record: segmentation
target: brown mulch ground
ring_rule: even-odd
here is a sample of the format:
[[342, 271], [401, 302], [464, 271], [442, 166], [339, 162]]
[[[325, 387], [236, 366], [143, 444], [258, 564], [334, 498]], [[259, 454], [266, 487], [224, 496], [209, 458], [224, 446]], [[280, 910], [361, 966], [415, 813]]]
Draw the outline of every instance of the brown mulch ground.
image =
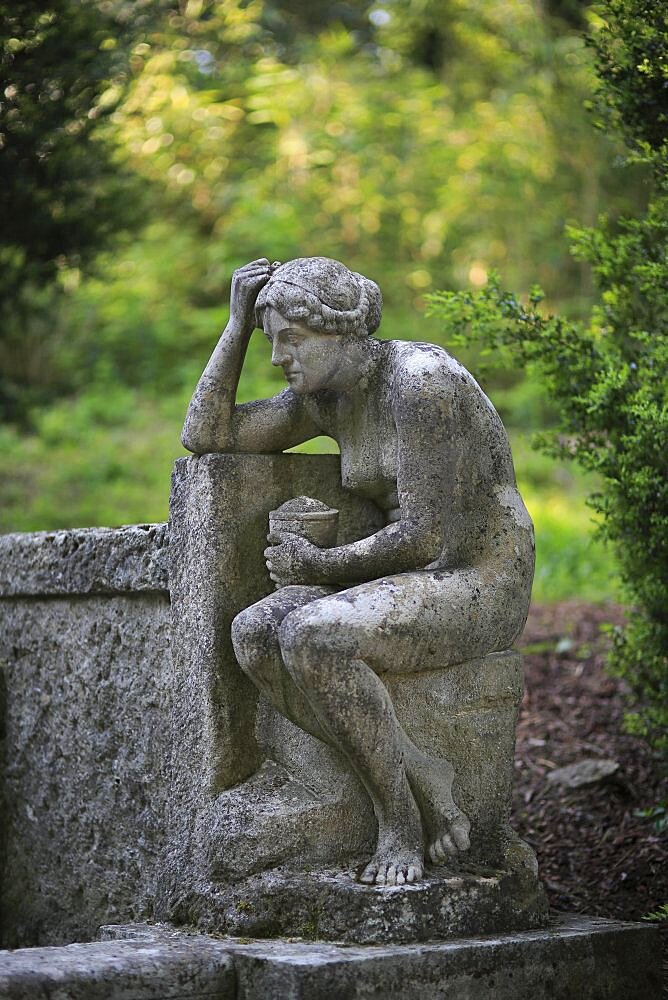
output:
[[[514, 801], [514, 827], [537, 851], [541, 875], [554, 910], [624, 919], [639, 919], [668, 901], [668, 831], [658, 832], [655, 822], [636, 814], [668, 799], [668, 768], [644, 741], [623, 732], [626, 685], [604, 672], [605, 655], [611, 640], [600, 630], [603, 623], [621, 624], [624, 612], [619, 607], [569, 601], [554, 605], [534, 606], [520, 643], [525, 653], [526, 692], [518, 728]], [[616, 776], [602, 785], [575, 790], [553, 787], [545, 781], [549, 771], [585, 758], [612, 758], [621, 764]], [[661, 926], [668, 932], [668, 921]]]

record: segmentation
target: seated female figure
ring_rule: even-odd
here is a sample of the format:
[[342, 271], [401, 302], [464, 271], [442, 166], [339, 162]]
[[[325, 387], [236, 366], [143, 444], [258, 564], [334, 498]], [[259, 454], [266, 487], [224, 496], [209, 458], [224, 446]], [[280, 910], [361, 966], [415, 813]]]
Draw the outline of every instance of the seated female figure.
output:
[[[193, 452], [278, 452], [324, 433], [340, 444], [342, 487], [375, 502], [385, 514], [385, 527], [358, 541], [324, 550], [295, 535], [273, 540], [265, 555], [277, 591], [235, 617], [232, 640], [241, 667], [281, 713], [308, 732], [339, 750], [367, 789], [378, 821], [378, 848], [360, 876], [363, 882], [382, 884], [413, 882], [424, 874], [425, 848], [434, 862], [468, 848], [469, 821], [452, 799], [453, 770], [448, 761], [422, 753], [403, 731], [379, 674], [438, 669], [509, 647], [522, 630], [528, 610], [534, 559], [532, 524], [517, 491], [507, 435], [494, 408], [472, 376], [444, 350], [431, 344], [373, 339], [381, 314], [381, 294], [376, 284], [329, 258], [315, 257], [278, 265], [261, 258], [236, 271], [233, 279], [230, 320], [194, 392], [183, 431], [183, 444]], [[270, 399], [235, 406], [235, 394], [248, 340], [257, 324], [272, 344], [272, 363], [283, 368], [289, 387]]]

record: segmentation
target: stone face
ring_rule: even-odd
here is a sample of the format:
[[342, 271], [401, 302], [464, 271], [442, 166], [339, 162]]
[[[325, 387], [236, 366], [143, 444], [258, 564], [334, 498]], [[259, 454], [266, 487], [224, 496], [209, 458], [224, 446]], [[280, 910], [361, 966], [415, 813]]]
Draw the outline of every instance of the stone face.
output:
[[233, 869], [238, 837], [266, 852], [266, 844], [276, 842], [273, 816], [267, 816], [261, 833], [254, 837], [249, 826], [254, 791], [248, 787], [248, 800], [226, 808], [225, 791], [251, 776], [275, 747], [270, 737], [256, 730], [257, 691], [240, 669], [230, 642], [230, 622], [241, 609], [273, 590], [262, 555], [270, 512], [292, 497], [314, 491], [331, 506], [339, 509], [339, 538], [348, 539], [378, 524], [379, 513], [373, 505], [346, 495], [339, 485], [337, 456], [278, 455], [274, 456], [209, 455], [176, 461], [173, 481], [170, 532], [173, 643], [170, 664], [170, 687], [174, 696], [173, 720], [178, 739], [173, 746], [169, 828], [172, 854], [165, 871], [165, 894], [161, 905], [165, 914], [191, 891], [191, 883], [209, 879], [212, 867]]
[[[229, 624], [241, 605], [273, 588], [261, 555], [268, 514], [287, 498], [315, 492], [330, 506], [340, 510], [339, 539], [353, 538], [367, 533], [378, 513], [340, 488], [337, 456], [278, 455], [274, 456], [209, 455], [176, 463], [170, 534], [175, 569], [172, 588], [174, 648], [170, 686], [175, 694], [176, 729], [180, 735], [173, 754], [170, 836], [173, 847], [159, 912], [189, 924], [204, 920], [210, 929], [226, 926], [220, 901], [228, 886], [283, 865], [287, 880], [306, 868], [317, 881], [317, 869], [348, 864], [373, 846], [376, 826], [369, 798], [337, 752], [294, 725], [251, 687], [239, 669], [229, 638]], [[470, 862], [491, 865], [506, 872], [529, 873], [535, 880], [535, 858], [508, 825], [516, 713], [522, 696], [521, 658], [518, 653], [505, 652], [435, 671], [381, 675], [403, 726], [420, 749], [452, 759], [456, 772], [455, 795], [472, 819]], [[536, 924], [545, 919], [544, 901], [534, 881], [528, 894], [536, 894], [531, 918]], [[265, 483], [263, 492], [247, 490], [249, 481]], [[294, 909], [290, 934], [303, 921]], [[244, 565], [243, 578], [239, 582], [233, 568]], [[247, 719], [245, 732], [238, 726], [241, 718]]]
[[[0, 696], [5, 689], [3, 811], [0, 829], [7, 842], [7, 873], [3, 891], [4, 939], [6, 944], [49, 943], [92, 937], [99, 922], [156, 912], [196, 922], [211, 912], [211, 902], [225, 886], [282, 865], [291, 873], [346, 864], [372, 846], [376, 824], [366, 792], [334, 751], [281, 716], [241, 673], [228, 638], [230, 621], [242, 607], [273, 590], [262, 556], [268, 513], [288, 498], [313, 493], [339, 512], [339, 542], [371, 532], [380, 523], [378, 509], [341, 489], [337, 456], [210, 456], [177, 462], [170, 547], [160, 546], [147, 565], [173, 552], [172, 608], [165, 595], [141, 590], [103, 595], [52, 594], [63, 570], [60, 554], [42, 578], [47, 595], [2, 599]], [[454, 793], [473, 817], [471, 861], [485, 854], [510, 871], [527, 869], [533, 860], [507, 826], [514, 714], [521, 695], [521, 670], [517, 654], [503, 654], [466, 665], [412, 675], [383, 676], [406, 730], [426, 751], [450, 754], [459, 773]], [[132, 531], [119, 530], [113, 563], [120, 567], [135, 550]], [[16, 564], [41, 545], [19, 537]], [[138, 589], [154, 582], [150, 574], [135, 578]], [[249, 489], [249, 483], [263, 483], [263, 491]]]
[[5, 871], [0, 912], [6, 945], [54, 943], [91, 939], [100, 923], [115, 913], [124, 920], [152, 913], [165, 836], [165, 811], [170, 792], [167, 771], [171, 693], [168, 688], [169, 604], [165, 595], [2, 602], [3, 630], [0, 650], [7, 682], [7, 728], [3, 787], [5, 839]]
[[0, 997], [4, 1000], [102, 1000], [233, 1000], [238, 996], [232, 956], [219, 947], [218, 943], [201, 937], [193, 940], [184, 935], [155, 939], [145, 935], [143, 939], [75, 944], [62, 947], [21, 949], [13, 952], [0, 952]]
[[[198, 925], [202, 930], [254, 938], [296, 937], [361, 945], [378, 944], [401, 944], [451, 939], [463, 936], [532, 928], [546, 924], [547, 909], [544, 893], [534, 877], [529, 872], [505, 873], [465, 871], [461, 862], [454, 864], [457, 870], [435, 867], [421, 880], [409, 886], [368, 886], [355, 881], [356, 874], [363, 868], [365, 855], [360, 855], [354, 868], [302, 872], [275, 870], [240, 880], [226, 887], [216, 888], [200, 898], [192, 897], [187, 904], [198, 913]], [[175, 916], [181, 917], [187, 914], [177, 910]]]
[[170, 610], [168, 598], [164, 564], [166, 525], [147, 528], [66, 532], [0, 537], [4, 594], [0, 596], [0, 690], [3, 703], [0, 730], [0, 835], [3, 845], [0, 923], [4, 945], [47, 944], [91, 938], [112, 912], [125, 921], [152, 913], [164, 847], [166, 803], [170, 793], [167, 769], [171, 744], [171, 694], [168, 684]]

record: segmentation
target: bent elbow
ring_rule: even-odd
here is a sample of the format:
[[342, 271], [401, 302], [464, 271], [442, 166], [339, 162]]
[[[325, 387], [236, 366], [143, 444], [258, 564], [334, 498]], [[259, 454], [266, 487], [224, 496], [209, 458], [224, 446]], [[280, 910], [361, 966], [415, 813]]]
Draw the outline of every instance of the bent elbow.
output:
[[206, 448], [200, 438], [195, 434], [185, 425], [180, 436], [181, 443], [186, 450], [196, 455], [200, 455], [206, 453]]
[[184, 428], [180, 439], [183, 446], [186, 450], [197, 456], [216, 452], [222, 450], [215, 446], [212, 442], [206, 439], [203, 435], [195, 433], [191, 429]]
[[200, 455], [224, 451], [223, 442], [217, 442], [211, 428], [207, 426], [208, 422], [186, 416], [180, 439], [183, 446], [186, 450], [196, 455]]

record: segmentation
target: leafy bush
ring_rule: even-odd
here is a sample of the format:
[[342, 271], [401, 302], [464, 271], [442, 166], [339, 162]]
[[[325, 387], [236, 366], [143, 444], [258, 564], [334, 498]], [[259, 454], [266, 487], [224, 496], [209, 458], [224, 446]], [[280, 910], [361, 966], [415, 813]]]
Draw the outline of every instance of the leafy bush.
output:
[[540, 443], [548, 449], [602, 475], [602, 487], [589, 500], [602, 517], [601, 531], [615, 544], [622, 578], [636, 607], [624, 631], [616, 636], [612, 666], [632, 684], [638, 707], [628, 720], [633, 731], [650, 737], [660, 749], [668, 749], [668, 405], [668, 115], [665, 98], [668, 81], [668, 35], [661, 7], [642, 0], [609, 0], [602, 10], [607, 22], [596, 43], [600, 80], [599, 104], [624, 135], [632, 158], [648, 167], [654, 182], [645, 215], [613, 225], [603, 219], [598, 229], [570, 230], [575, 257], [590, 263], [600, 296], [587, 327], [538, 312], [541, 290], [533, 288], [525, 305], [513, 294], [502, 290], [496, 274], [479, 293], [437, 293], [431, 297], [431, 309], [445, 324], [454, 341], [480, 340], [487, 352], [499, 352], [537, 371], [560, 412], [559, 425], [553, 435], [543, 435]]

